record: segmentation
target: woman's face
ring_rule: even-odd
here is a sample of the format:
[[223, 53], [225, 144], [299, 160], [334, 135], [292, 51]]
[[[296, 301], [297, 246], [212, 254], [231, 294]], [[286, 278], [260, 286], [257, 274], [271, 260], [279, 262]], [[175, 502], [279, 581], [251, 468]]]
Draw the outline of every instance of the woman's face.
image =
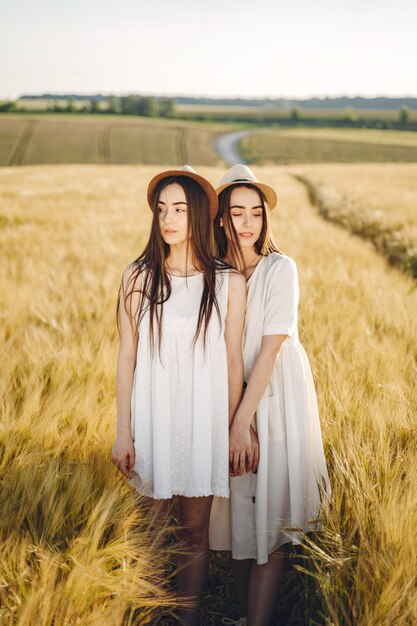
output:
[[[230, 218], [236, 231], [241, 248], [249, 248], [253, 246], [259, 238], [262, 230], [263, 222], [263, 210], [261, 201], [258, 193], [253, 189], [242, 187], [238, 187], [232, 191], [230, 198]], [[224, 223], [225, 233], [229, 241], [233, 241], [230, 235], [229, 228]]]
[[188, 210], [186, 196], [183, 188], [177, 183], [173, 183], [164, 187], [159, 196], [157, 208], [161, 235], [167, 245], [177, 245], [185, 242], [189, 239], [188, 226]]

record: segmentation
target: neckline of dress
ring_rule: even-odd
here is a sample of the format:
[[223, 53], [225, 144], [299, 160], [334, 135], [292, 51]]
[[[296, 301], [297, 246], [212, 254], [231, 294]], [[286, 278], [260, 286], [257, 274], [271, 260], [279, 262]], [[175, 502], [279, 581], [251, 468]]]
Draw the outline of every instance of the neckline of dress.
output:
[[197, 273], [190, 275], [178, 275], [171, 273], [169, 275], [174, 278], [194, 278], [202, 275], [204, 273], [202, 272], [197, 272]]
[[264, 256], [262, 256], [259, 260], [254, 270], [246, 282], [247, 286], [249, 284], [253, 277], [256, 273], [264, 258], [267, 258]]

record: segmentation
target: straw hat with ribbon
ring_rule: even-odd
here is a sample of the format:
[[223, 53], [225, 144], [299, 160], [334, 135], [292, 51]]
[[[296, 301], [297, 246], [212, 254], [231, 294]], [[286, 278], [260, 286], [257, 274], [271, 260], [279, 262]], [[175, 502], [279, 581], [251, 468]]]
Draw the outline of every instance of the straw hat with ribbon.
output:
[[274, 209], [277, 203], [277, 195], [274, 189], [264, 183], [259, 182], [249, 167], [242, 164], [236, 164], [229, 169], [220, 181], [216, 191], [218, 195], [225, 189], [230, 186], [245, 184], [250, 184], [258, 188], [263, 194], [266, 200], [269, 210]]

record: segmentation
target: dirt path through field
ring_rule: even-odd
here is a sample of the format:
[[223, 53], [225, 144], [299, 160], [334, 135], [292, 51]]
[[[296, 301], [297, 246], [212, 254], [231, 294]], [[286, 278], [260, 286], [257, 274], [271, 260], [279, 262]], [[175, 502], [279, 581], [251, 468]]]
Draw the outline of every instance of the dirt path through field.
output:
[[[389, 227], [367, 212], [356, 212], [349, 210], [350, 196], [337, 200], [333, 197], [329, 199], [322, 194], [320, 188], [304, 174], [302, 168], [301, 171], [294, 171], [294, 178], [307, 189], [310, 201], [324, 220], [332, 221], [361, 238], [371, 243], [376, 251], [386, 257], [390, 263], [417, 278], [417, 253], [415, 241], [407, 236], [406, 232], [400, 232], [398, 226]], [[260, 130], [248, 130], [220, 135], [213, 141], [213, 146], [217, 153], [227, 165], [247, 162], [240, 153], [238, 147], [241, 140]], [[315, 167], [326, 169], [326, 164], [324, 163]], [[290, 168], [295, 166], [289, 166], [282, 166]]]
[[239, 163], [245, 164], [246, 160], [243, 158], [238, 149], [238, 145], [241, 140], [242, 139], [255, 131], [245, 130], [247, 131], [241, 131], [218, 135], [213, 142], [213, 147], [221, 159], [229, 166]]

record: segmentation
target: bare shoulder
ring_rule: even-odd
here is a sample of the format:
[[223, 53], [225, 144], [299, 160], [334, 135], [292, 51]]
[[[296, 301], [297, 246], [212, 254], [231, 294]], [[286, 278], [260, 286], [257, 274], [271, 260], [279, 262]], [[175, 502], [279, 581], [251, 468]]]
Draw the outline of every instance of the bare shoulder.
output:
[[131, 298], [136, 306], [139, 302], [144, 283], [146, 272], [146, 267], [136, 262], [133, 262], [126, 267], [123, 273], [122, 280], [122, 286], [123, 292], [127, 298]]
[[138, 263], [134, 262], [126, 267], [123, 273], [120, 291], [120, 297], [124, 304], [124, 309], [131, 315], [135, 315], [138, 311], [141, 299], [141, 291], [143, 287], [144, 269]]
[[136, 263], [132, 262], [126, 267], [123, 273], [123, 278], [127, 280], [128, 279], [130, 278], [135, 271], [137, 271], [138, 267], [138, 266]]
[[127, 266], [123, 272], [123, 277], [122, 277], [124, 288], [128, 287], [135, 279], [141, 279], [141, 274], [140, 267], [137, 263], [133, 262]]

